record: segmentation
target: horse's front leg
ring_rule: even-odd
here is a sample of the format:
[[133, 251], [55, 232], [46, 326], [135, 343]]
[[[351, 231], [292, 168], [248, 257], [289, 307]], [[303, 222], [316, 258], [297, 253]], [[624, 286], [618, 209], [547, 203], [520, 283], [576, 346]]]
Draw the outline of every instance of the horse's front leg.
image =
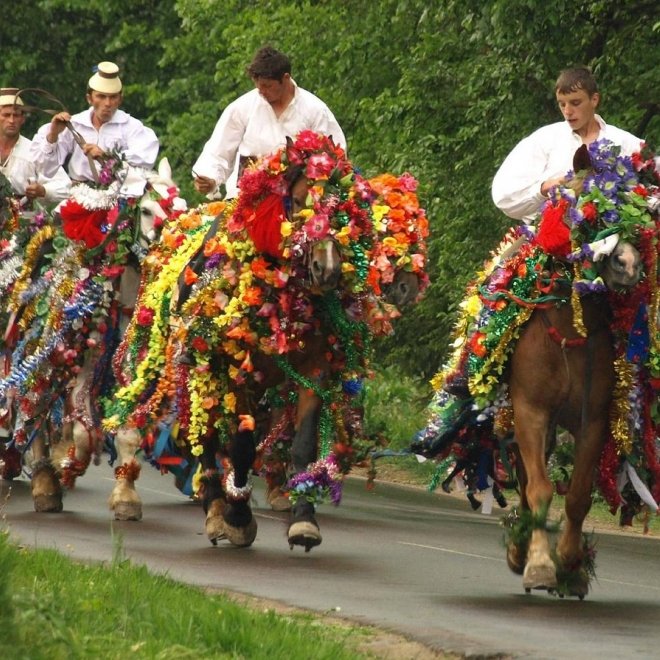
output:
[[[296, 428], [291, 450], [291, 460], [294, 476], [307, 471], [310, 464], [314, 463], [317, 457], [318, 449], [318, 433], [321, 405], [321, 400], [309, 389], [300, 388], [296, 418]], [[291, 520], [288, 531], [288, 539], [291, 549], [295, 545], [304, 546], [306, 552], [321, 543], [322, 539], [319, 526], [315, 518], [315, 508], [313, 503], [309, 501], [304, 496], [297, 499], [292, 509]]]
[[135, 457], [140, 445], [141, 437], [140, 433], [136, 428], [123, 427], [116, 433], [115, 443], [120, 463], [115, 470], [115, 485], [109, 499], [109, 508], [114, 511], [115, 520], [133, 520], [137, 521], [142, 519], [142, 504], [141, 499], [135, 488], [135, 482], [139, 476], [141, 467]]
[[35, 512], [61, 512], [63, 508], [63, 493], [58, 474], [50, 458], [43, 431], [39, 431], [38, 435], [33, 441], [31, 445], [33, 460], [32, 466], [31, 489]]
[[591, 507], [592, 501], [591, 495], [595, 471], [607, 436], [607, 416], [604, 412], [595, 416], [582, 436], [576, 436], [575, 443], [574, 467], [565, 499], [566, 520], [556, 548], [557, 552], [558, 567], [570, 595], [582, 598], [588, 593], [590, 578], [589, 573], [585, 568], [585, 546], [583, 536], [583, 522]]
[[252, 488], [249, 478], [250, 473], [256, 458], [256, 448], [254, 431], [251, 415], [242, 415], [239, 429], [234, 435], [229, 445], [229, 455], [230, 463], [227, 467], [224, 477], [224, 484], [226, 499], [223, 515], [225, 537], [234, 545], [242, 547], [251, 545], [255, 541], [257, 530], [257, 524], [250, 507], [250, 500]]
[[512, 389], [512, 397], [514, 404], [514, 423], [516, 431], [516, 438], [525, 473], [526, 483], [524, 489], [524, 498], [529, 506], [530, 520], [532, 529], [527, 550], [523, 575], [523, 585], [526, 590], [535, 589], [553, 589], [557, 587], [556, 568], [551, 556], [549, 541], [546, 529], [547, 517], [553, 494], [553, 488], [546, 471], [545, 444], [549, 423], [548, 414], [529, 404], [526, 398], [519, 396]]

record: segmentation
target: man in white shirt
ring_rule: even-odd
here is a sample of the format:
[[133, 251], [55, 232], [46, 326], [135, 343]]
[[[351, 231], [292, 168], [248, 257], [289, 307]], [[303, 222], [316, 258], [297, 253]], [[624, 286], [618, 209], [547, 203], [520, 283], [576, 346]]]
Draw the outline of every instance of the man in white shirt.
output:
[[[68, 174], [73, 181], [94, 182], [93, 161], [100, 161], [112, 150], [119, 150], [130, 166], [150, 171], [154, 166], [159, 148], [159, 141], [153, 130], [145, 126], [142, 122], [119, 109], [123, 100], [122, 87], [118, 66], [111, 62], [101, 62], [89, 80], [86, 98], [90, 108], [72, 116], [67, 112], [60, 112], [54, 115], [51, 122], [41, 127], [33, 140], [32, 155], [35, 161], [42, 166], [46, 174], [51, 174], [68, 160]], [[66, 128], [68, 121], [82, 139], [82, 147], [76, 140], [73, 133]], [[100, 169], [94, 164], [94, 169]], [[134, 193], [141, 194], [141, 190]]]
[[36, 199], [47, 205], [55, 205], [67, 197], [71, 183], [69, 178], [61, 167], [57, 168], [53, 176], [49, 177], [39, 170], [30, 155], [31, 141], [20, 133], [26, 118], [24, 104], [21, 98], [16, 96], [18, 88], [0, 88], [0, 171], [7, 177], [16, 196], [28, 202]]
[[344, 134], [333, 114], [325, 103], [313, 94], [299, 87], [291, 77], [291, 65], [288, 56], [266, 45], [256, 53], [247, 71], [256, 88], [243, 95], [228, 105], [221, 115], [211, 136], [193, 167], [194, 184], [197, 192], [213, 196], [221, 184], [225, 185], [227, 198], [237, 197], [238, 181], [246, 164], [251, 160], [270, 153], [285, 145], [287, 136], [293, 138], [301, 131], [307, 129], [332, 137], [333, 141], [345, 149], [346, 145]]
[[641, 140], [628, 132], [607, 124], [596, 112], [600, 99], [597, 84], [590, 70], [586, 67], [576, 67], [561, 71], [555, 86], [556, 99], [565, 121], [544, 126], [522, 140], [510, 153], [500, 167], [492, 182], [492, 197], [495, 205], [507, 215], [530, 224], [534, 223], [543, 203], [554, 186], [562, 183], [567, 172], [572, 169], [574, 152], [583, 144], [587, 145], [598, 139], [606, 139], [621, 147], [624, 156], [640, 150]]

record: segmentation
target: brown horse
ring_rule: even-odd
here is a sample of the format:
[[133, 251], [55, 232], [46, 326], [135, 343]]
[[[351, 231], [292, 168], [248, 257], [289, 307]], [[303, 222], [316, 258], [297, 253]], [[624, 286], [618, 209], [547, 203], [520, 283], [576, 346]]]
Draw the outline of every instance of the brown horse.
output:
[[[596, 480], [614, 511], [623, 501], [616, 484], [618, 463], [632, 456], [649, 483], [630, 477], [634, 495], [648, 503], [660, 493], [660, 472], [654, 444], [657, 433], [651, 410], [658, 386], [648, 383], [658, 342], [657, 309], [657, 222], [652, 201], [660, 183], [652, 159], [623, 157], [612, 143], [598, 142], [577, 151], [571, 186], [557, 188], [543, 209], [533, 241], [522, 228], [509, 233], [480, 276], [469, 288], [456, 327], [453, 356], [433, 380], [436, 391], [426, 428], [419, 432], [411, 445], [412, 452], [442, 460], [441, 468], [454, 459], [458, 469], [493, 478], [498, 459], [504, 463], [509, 446], [513, 451], [520, 490], [521, 508], [506, 516], [508, 566], [522, 576], [525, 590], [542, 589], [584, 598], [593, 572], [593, 550], [581, 532]], [[555, 449], [556, 429], [566, 429], [575, 439], [574, 465], [565, 502], [566, 521], [555, 549], [548, 539], [548, 514], [554, 490], [545, 465]], [[627, 388], [636, 393], [631, 404]], [[433, 483], [439, 483], [441, 472], [437, 472]], [[598, 464], [607, 475], [598, 475]], [[633, 467], [623, 464], [629, 475]]]
[[[527, 520], [531, 530], [524, 540], [511, 538], [507, 550], [508, 563], [512, 571], [523, 574], [523, 588], [555, 590], [582, 598], [588, 593], [590, 566], [589, 550], [582, 535], [583, 523], [591, 505], [591, 494], [597, 467], [609, 435], [616, 378], [615, 365], [615, 343], [610, 329], [612, 320], [611, 293], [586, 295], [571, 304], [536, 309], [522, 329], [509, 363], [508, 382], [513, 411], [518, 473], [522, 508], [532, 513]], [[547, 458], [553, 449], [557, 426], [567, 429], [576, 440], [573, 470], [565, 500], [565, 523], [558, 540], [553, 559], [546, 528], [547, 514], [554, 493], [546, 468]], [[642, 259], [636, 248], [620, 239], [614, 249], [598, 268], [608, 290], [626, 295], [642, 278]], [[564, 291], [564, 298], [569, 299], [569, 292]], [[650, 272], [648, 277], [658, 277]]]
[[573, 471], [565, 501], [566, 520], [556, 550], [559, 565], [576, 574], [569, 591], [582, 599], [588, 590], [588, 574], [580, 568], [585, 560], [582, 533], [583, 522], [591, 506], [591, 494], [597, 465], [608, 435], [609, 413], [615, 381], [613, 344], [608, 324], [609, 308], [604, 297], [594, 296], [582, 299], [582, 311], [587, 337], [583, 338], [575, 330], [573, 312], [570, 305], [535, 311], [523, 329], [511, 359], [508, 381], [514, 416], [515, 440], [520, 459], [517, 463], [522, 508], [531, 511], [533, 528], [529, 544], [509, 544], [507, 555], [508, 564], [514, 572], [523, 573], [523, 587], [527, 589], [557, 589], [557, 567], [552, 557], [546, 530], [546, 517], [553, 495], [553, 487], [546, 470], [546, 458], [553, 446], [557, 426], [567, 429], [575, 439], [575, 457]]

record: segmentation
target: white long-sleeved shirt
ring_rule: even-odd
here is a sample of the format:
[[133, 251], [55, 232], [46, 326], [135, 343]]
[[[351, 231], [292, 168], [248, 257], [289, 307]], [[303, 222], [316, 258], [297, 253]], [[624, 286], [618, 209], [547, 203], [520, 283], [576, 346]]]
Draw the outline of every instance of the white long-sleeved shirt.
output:
[[[145, 126], [142, 122], [118, 108], [110, 121], [104, 123], [98, 131], [92, 124], [92, 107], [71, 117], [71, 124], [87, 143], [96, 144], [106, 152], [116, 148], [123, 153], [127, 161], [131, 166], [148, 170], [154, 167], [159, 148], [159, 141], [153, 130]], [[75, 141], [72, 132], [66, 129], [59, 135], [56, 144], [48, 143], [47, 136], [50, 131], [50, 124], [45, 124], [38, 131], [33, 140], [31, 154], [36, 163], [42, 168], [46, 175], [52, 176], [59, 165], [63, 166], [69, 156], [68, 173], [72, 181], [93, 181], [94, 179], [87, 157]]]
[[344, 134], [333, 114], [323, 101], [311, 93], [297, 86], [294, 81], [295, 93], [290, 105], [277, 117], [271, 105], [259, 94], [257, 89], [251, 90], [228, 105], [221, 115], [211, 136], [193, 167], [193, 176], [204, 176], [214, 179], [218, 185], [225, 183], [228, 198], [235, 197], [238, 191], [237, 184], [240, 157], [259, 157], [273, 152], [285, 145], [287, 136], [293, 138], [301, 131], [307, 129], [332, 137], [333, 141], [345, 149], [346, 145]]
[[38, 168], [31, 156], [31, 140], [19, 134], [18, 140], [5, 163], [0, 166], [0, 170], [8, 179], [16, 195], [24, 195], [26, 187], [32, 180], [43, 185], [45, 192], [45, 203], [50, 204], [55, 204], [68, 197], [71, 181], [62, 167], [58, 167], [53, 176], [48, 176]]
[[[573, 166], [573, 156], [582, 143], [580, 136], [571, 129], [569, 123], [564, 121], [542, 127], [518, 143], [504, 161], [495, 175], [492, 185], [492, 197], [495, 205], [507, 215], [532, 225], [546, 198], [541, 193], [541, 185], [545, 180], [563, 177]], [[623, 155], [629, 155], [639, 150], [642, 142], [639, 138], [615, 126], [607, 125], [600, 116], [595, 115], [600, 127], [599, 139], [606, 139], [621, 147]]]

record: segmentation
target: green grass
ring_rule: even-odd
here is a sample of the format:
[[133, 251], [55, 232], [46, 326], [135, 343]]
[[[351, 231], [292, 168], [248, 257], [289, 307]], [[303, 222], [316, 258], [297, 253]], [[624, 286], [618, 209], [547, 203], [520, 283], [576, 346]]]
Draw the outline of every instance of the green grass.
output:
[[278, 659], [314, 658], [341, 659], [365, 658], [356, 647], [368, 634], [362, 629], [318, 622], [312, 615], [299, 614], [280, 616], [272, 611], [255, 611], [231, 601], [228, 597], [181, 584], [165, 577], [150, 575], [146, 568], [133, 565], [118, 555], [110, 565], [90, 565], [75, 563], [55, 551], [22, 549], [12, 544], [6, 532], [0, 533], [0, 657], [10, 660], [68, 660], [98, 658], [106, 660], [131, 658], [160, 660], [193, 658]]

